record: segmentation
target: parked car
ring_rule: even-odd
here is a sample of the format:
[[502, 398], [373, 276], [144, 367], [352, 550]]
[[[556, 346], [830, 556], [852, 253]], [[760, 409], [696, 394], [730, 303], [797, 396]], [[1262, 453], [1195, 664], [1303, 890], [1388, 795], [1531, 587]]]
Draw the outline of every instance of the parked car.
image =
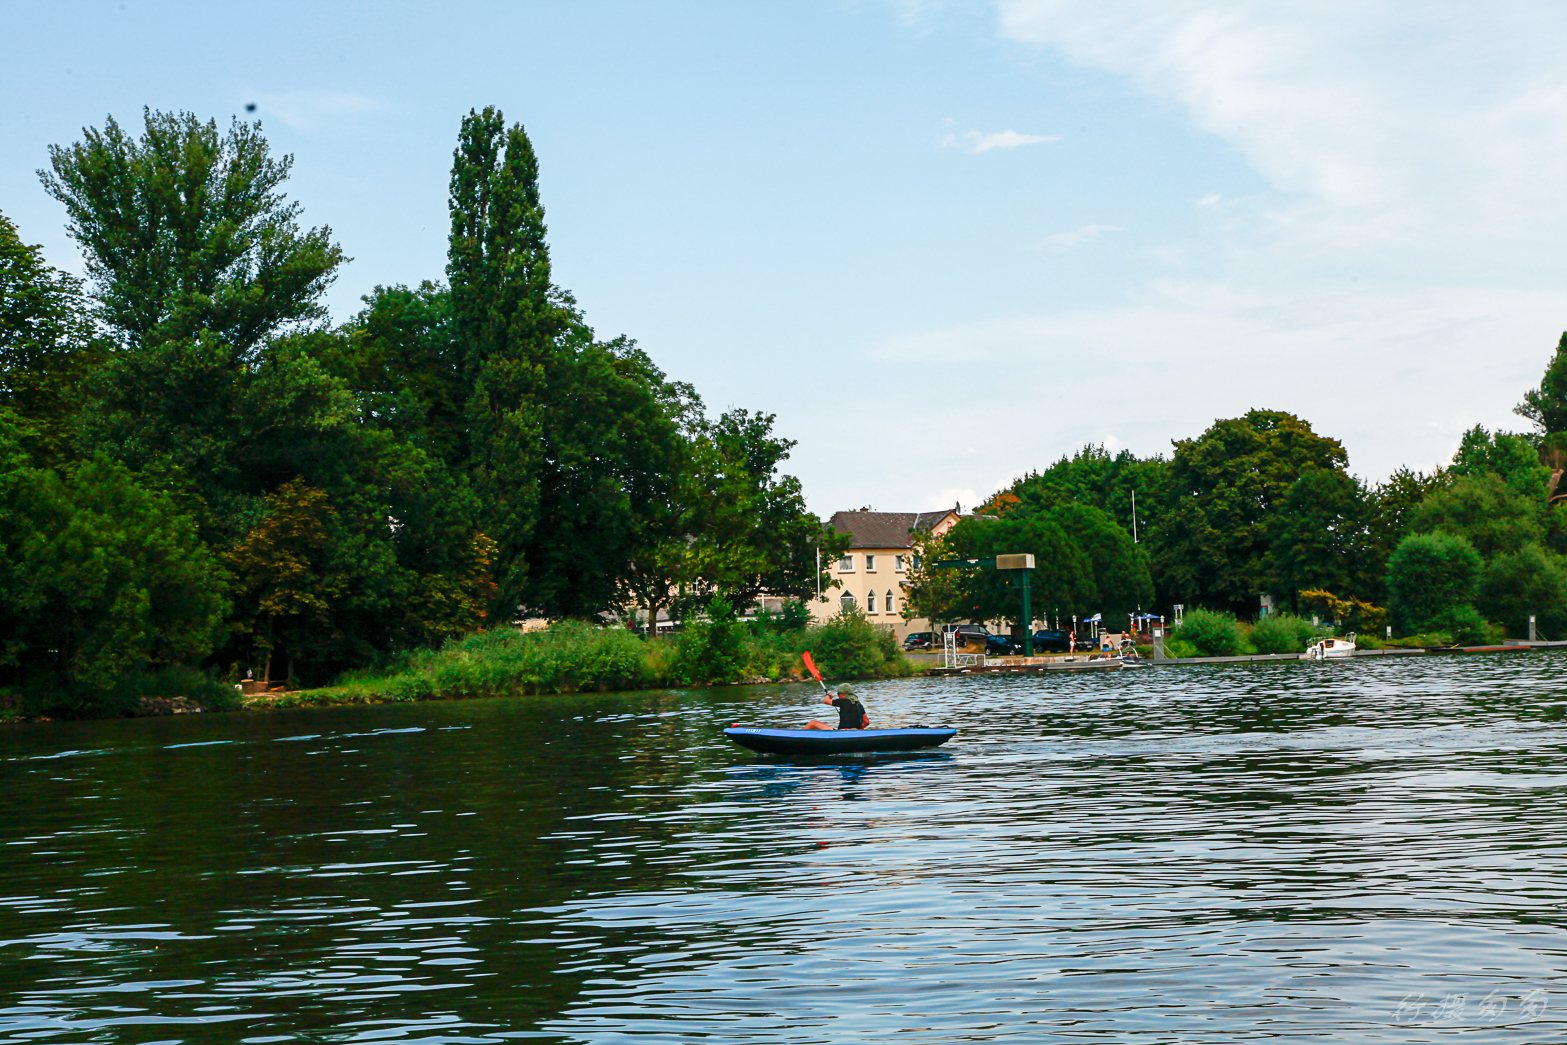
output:
[[1016, 655], [1022, 652], [1021, 646], [1012, 642], [1007, 636], [991, 634], [987, 636], [986, 645], [986, 654], [990, 656], [1009, 656]]
[[956, 632], [955, 642], [959, 647], [975, 645], [985, 648], [991, 635], [984, 626], [976, 624], [946, 624], [942, 630], [943, 636], [950, 632]]
[[910, 633], [904, 641], [903, 646], [904, 651], [928, 650], [932, 648], [935, 642], [934, 632], [922, 632]]
[[[1068, 630], [1060, 629], [1042, 629], [1035, 632], [1033, 639], [1034, 648], [1036, 652], [1067, 652], [1071, 650], [1071, 634]], [[1083, 643], [1079, 642], [1077, 648], [1083, 648]]]

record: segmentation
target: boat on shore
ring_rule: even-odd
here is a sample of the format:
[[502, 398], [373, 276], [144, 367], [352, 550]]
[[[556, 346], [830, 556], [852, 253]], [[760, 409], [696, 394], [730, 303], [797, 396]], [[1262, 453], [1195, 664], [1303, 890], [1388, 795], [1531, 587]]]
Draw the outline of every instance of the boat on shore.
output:
[[1356, 634], [1352, 632], [1342, 637], [1325, 638], [1312, 645], [1301, 655], [1301, 659], [1314, 660], [1339, 659], [1351, 657], [1356, 648]]
[[856, 729], [834, 730], [778, 729], [734, 726], [723, 730], [724, 735], [731, 741], [750, 750], [764, 753], [798, 755], [827, 755], [847, 753], [893, 751], [908, 751], [939, 746], [956, 734], [953, 728]]

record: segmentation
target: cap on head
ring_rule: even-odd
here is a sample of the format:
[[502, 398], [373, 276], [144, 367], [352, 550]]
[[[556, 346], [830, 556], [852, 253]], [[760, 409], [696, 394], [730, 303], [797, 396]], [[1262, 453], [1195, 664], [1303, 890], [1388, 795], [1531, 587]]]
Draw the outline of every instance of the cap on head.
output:
[[837, 687], [837, 694], [844, 696], [853, 696], [854, 692], [852, 686], [848, 684], [839, 684]]

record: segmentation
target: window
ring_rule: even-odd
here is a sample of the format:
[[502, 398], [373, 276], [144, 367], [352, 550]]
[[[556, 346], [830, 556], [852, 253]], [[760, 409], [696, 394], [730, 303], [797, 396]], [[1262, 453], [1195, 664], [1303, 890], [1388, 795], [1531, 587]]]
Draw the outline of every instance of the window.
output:
[[875, 554], [866, 554], [865, 559], [865, 569], [867, 573], [871, 572], [875, 572]]
[[854, 572], [854, 558], [852, 554], [841, 557], [838, 566], [839, 573]]
[[867, 594], [867, 610], [868, 614], [875, 615], [877, 612], [877, 596], [874, 589]]
[[894, 595], [893, 591], [890, 589], [886, 592], [884, 605], [886, 613], [891, 614], [896, 612], [895, 608]]
[[857, 600], [855, 594], [846, 591], [840, 598], [840, 604], [842, 612], [848, 612], [857, 608]]
[[906, 572], [906, 556], [900, 554], [894, 556], [895, 560], [895, 572]]

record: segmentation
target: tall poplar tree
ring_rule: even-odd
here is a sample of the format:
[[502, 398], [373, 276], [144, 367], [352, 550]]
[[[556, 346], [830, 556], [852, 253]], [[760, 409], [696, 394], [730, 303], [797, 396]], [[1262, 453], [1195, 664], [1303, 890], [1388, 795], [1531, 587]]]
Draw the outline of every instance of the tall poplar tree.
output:
[[684, 454], [678, 418], [686, 398], [628, 338], [597, 342], [568, 293], [553, 285], [534, 149], [521, 125], [506, 126], [502, 112], [491, 107], [464, 117], [450, 187], [451, 235], [447, 270], [467, 389], [467, 469], [481, 504], [481, 529], [497, 543], [498, 614], [535, 613], [552, 617], [590, 616], [616, 605], [633, 557], [658, 536], [654, 531], [670, 516], [656, 507], [673, 495]]

